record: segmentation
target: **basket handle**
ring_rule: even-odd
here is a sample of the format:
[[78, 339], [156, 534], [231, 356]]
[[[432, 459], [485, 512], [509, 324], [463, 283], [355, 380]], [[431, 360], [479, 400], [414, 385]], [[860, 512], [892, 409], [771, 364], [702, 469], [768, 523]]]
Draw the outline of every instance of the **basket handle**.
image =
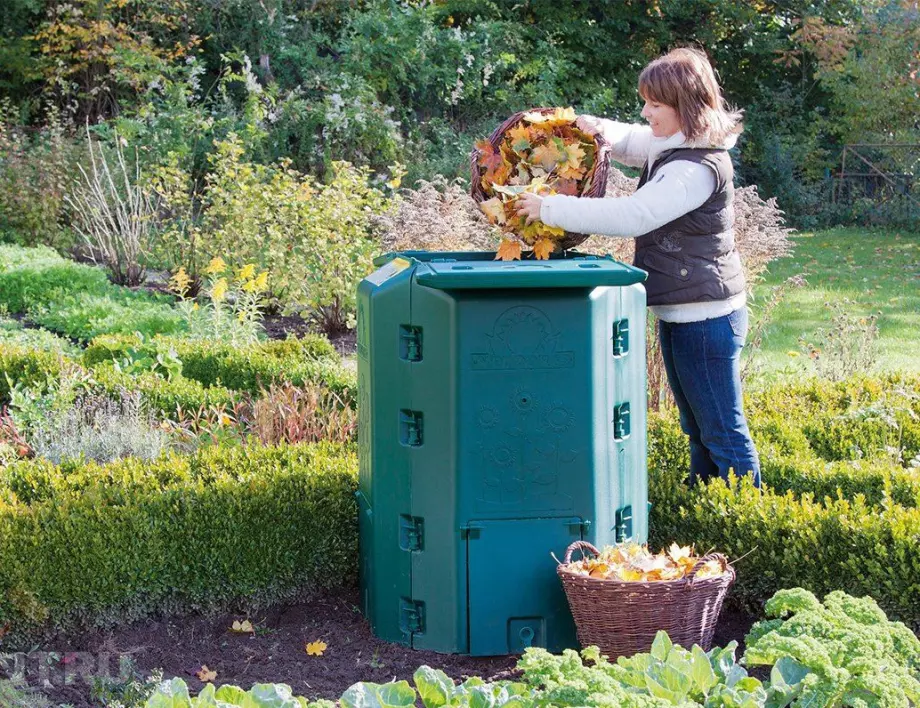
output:
[[584, 556], [586, 550], [587, 551], [596, 556], [600, 556], [600, 551], [595, 546], [588, 542], [579, 540], [572, 543], [567, 549], [565, 554], [563, 563], [568, 564], [572, 562], [572, 554], [577, 550], [581, 550]]
[[722, 566], [723, 573], [729, 569], [730, 565], [726, 557], [720, 553], [710, 553], [698, 559], [690, 571], [685, 577], [692, 584], [695, 580], [696, 573], [709, 561], [714, 560], [719, 561]]

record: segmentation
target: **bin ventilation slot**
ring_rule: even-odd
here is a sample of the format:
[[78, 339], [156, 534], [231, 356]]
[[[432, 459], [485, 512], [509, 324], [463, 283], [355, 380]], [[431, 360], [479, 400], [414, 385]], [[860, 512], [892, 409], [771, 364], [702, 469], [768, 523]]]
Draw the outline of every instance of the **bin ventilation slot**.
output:
[[625, 541], [633, 536], [632, 524], [633, 518], [631, 505], [628, 505], [616, 511], [615, 520], [615, 538], [618, 543]]
[[424, 602], [415, 601], [410, 598], [404, 597], [400, 599], [400, 628], [403, 633], [411, 635], [411, 634], [424, 633], [425, 627], [425, 611]]
[[399, 429], [400, 441], [403, 445], [410, 446], [421, 446], [423, 442], [423, 415], [421, 412], [402, 409], [400, 412], [399, 419]]
[[630, 407], [629, 403], [621, 403], [615, 407], [613, 420], [614, 436], [614, 440], [619, 441], [624, 440], [630, 436]]
[[628, 319], [617, 320], [613, 325], [612, 340], [612, 351], [615, 358], [625, 356], [629, 350], [629, 323]]
[[422, 517], [415, 517], [408, 515], [400, 515], [400, 539], [399, 544], [401, 549], [405, 551], [419, 551], [423, 550], [424, 525]]
[[413, 362], [417, 362], [422, 360], [422, 328], [408, 325], [400, 325], [400, 334], [399, 338], [400, 356], [402, 360]]

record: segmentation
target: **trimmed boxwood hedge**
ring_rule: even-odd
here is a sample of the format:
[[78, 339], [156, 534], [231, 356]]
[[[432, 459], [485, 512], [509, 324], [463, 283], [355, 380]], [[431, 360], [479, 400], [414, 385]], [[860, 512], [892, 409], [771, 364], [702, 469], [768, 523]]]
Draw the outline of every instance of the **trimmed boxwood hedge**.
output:
[[275, 447], [206, 448], [191, 456], [170, 455], [155, 461], [125, 460], [105, 465], [92, 464], [57, 467], [45, 461], [16, 462], [0, 473], [0, 626], [11, 623], [10, 642], [22, 641], [46, 629], [125, 621], [157, 611], [216, 608], [242, 597], [252, 604], [263, 604], [352, 580], [357, 569], [356, 490], [357, 462], [354, 449], [326, 443]]
[[263, 387], [285, 379], [298, 386], [305, 382], [320, 382], [332, 390], [351, 399], [355, 396], [356, 383], [354, 373], [342, 366], [338, 354], [326, 338], [318, 335], [308, 335], [302, 338], [292, 338], [236, 347], [224, 343], [163, 337], [143, 340], [135, 336], [101, 336], [93, 340], [84, 352], [83, 361], [88, 365], [124, 358], [132, 351], [154, 356], [158, 351], [173, 350], [182, 362], [182, 372], [185, 377], [199, 382], [207, 387], [221, 385], [232, 390], [256, 393]]

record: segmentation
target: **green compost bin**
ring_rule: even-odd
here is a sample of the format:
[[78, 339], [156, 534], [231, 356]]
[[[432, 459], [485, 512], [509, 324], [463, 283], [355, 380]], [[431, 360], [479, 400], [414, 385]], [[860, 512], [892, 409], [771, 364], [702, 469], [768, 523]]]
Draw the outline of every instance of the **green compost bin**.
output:
[[554, 651], [577, 646], [574, 624], [550, 553], [560, 558], [570, 543], [581, 538], [600, 545], [630, 538], [643, 543], [647, 538], [645, 305], [644, 272], [609, 258], [572, 254], [544, 261], [494, 262], [492, 253], [409, 252], [384, 256], [358, 289], [359, 503], [361, 592], [364, 611], [376, 636], [420, 649], [476, 655], [516, 654], [533, 645]]

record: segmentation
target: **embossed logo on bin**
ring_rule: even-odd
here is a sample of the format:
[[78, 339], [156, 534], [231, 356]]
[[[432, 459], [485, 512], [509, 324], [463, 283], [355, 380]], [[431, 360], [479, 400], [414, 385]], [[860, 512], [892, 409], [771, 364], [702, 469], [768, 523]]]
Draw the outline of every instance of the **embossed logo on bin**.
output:
[[531, 306], [515, 306], [502, 313], [494, 322], [492, 333], [487, 335], [491, 352], [472, 354], [472, 369], [479, 370], [561, 369], [574, 367], [574, 351], [559, 351], [560, 332], [554, 329], [549, 317], [543, 311]]

